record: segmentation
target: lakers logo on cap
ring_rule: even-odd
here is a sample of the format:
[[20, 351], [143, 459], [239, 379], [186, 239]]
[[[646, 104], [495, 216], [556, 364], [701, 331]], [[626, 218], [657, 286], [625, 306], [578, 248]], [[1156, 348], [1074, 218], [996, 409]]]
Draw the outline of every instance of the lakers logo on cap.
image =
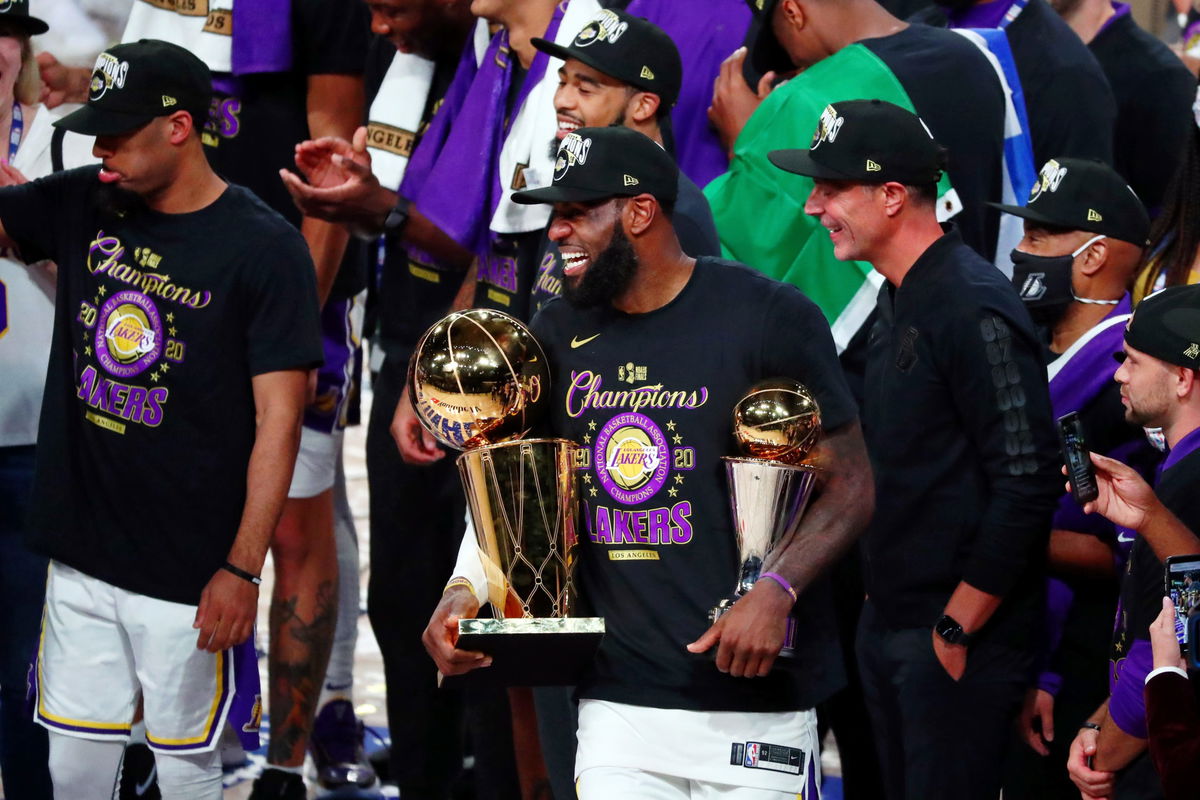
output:
[[1098, 212], [1093, 209], [1089, 208], [1087, 214], [1087, 221], [1092, 222], [1100, 222], [1104, 219]]
[[585, 26], [576, 37], [573, 43], [575, 47], [587, 47], [599, 41], [605, 41], [611, 44], [616, 43], [629, 26], [614, 12], [609, 10], [604, 10], [594, 19]]
[[656, 76], [649, 68], [648, 66], [643, 65], [640, 73], [640, 77], [647, 80], [654, 80]]
[[585, 164], [592, 144], [591, 138], [584, 138], [575, 133], [570, 133], [563, 140], [558, 152], [553, 179], [555, 181], [559, 181], [565, 176], [569, 169], [577, 164]]
[[628, 174], [624, 174], [624, 184], [626, 187], [635, 186], [639, 184], [639, 180], [636, 178]]
[[865, 167], [867, 172], [878, 172], [882, 170], [882, 166], [870, 159], [867, 159]]
[[129, 63], [116, 58], [109, 53], [103, 52], [97, 58], [89, 87], [89, 101], [94, 102], [99, 100], [112, 88], [124, 88], [129, 68]]
[[1061, 166], [1056, 160], [1050, 160], [1042, 167], [1038, 179], [1032, 187], [1028, 203], [1032, 203], [1046, 191], [1055, 192], [1068, 172], [1067, 168]]
[[844, 123], [844, 117], [840, 116], [832, 105], [827, 105], [820, 116], [817, 128], [814, 133], [810, 149], [815, 149], [825, 142], [834, 142]]

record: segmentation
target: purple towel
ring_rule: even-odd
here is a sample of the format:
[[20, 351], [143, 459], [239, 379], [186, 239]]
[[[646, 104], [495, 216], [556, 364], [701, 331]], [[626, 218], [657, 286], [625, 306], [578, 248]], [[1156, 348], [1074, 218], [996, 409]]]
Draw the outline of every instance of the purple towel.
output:
[[[490, 221], [502, 194], [499, 172], [499, 154], [510, 127], [529, 93], [543, 77], [550, 57], [539, 51], [528, 70], [508, 121], [504, 114], [516, 57], [509, 48], [507, 31], [501, 30], [493, 37], [479, 67], [475, 67], [474, 42], [468, 41], [446, 98], [409, 163], [399, 191], [452, 239], [475, 254], [488, 253], [491, 244]], [[544, 37], [553, 40], [563, 17], [565, 4], [559, 4]]]
[[231, 61], [233, 75], [289, 71], [293, 66], [291, 0], [239, 0], [234, 4]]

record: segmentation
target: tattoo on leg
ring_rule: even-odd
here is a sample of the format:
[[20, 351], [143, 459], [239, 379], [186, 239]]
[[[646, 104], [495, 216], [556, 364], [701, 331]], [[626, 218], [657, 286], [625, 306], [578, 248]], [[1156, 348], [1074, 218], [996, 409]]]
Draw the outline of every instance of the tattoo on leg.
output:
[[303, 758], [311, 729], [333, 641], [336, 615], [335, 582], [327, 581], [318, 585], [312, 619], [306, 620], [299, 614], [299, 596], [274, 599], [270, 610], [270, 625], [273, 635], [269, 655], [270, 705], [270, 740], [268, 758], [269, 763], [283, 764]]

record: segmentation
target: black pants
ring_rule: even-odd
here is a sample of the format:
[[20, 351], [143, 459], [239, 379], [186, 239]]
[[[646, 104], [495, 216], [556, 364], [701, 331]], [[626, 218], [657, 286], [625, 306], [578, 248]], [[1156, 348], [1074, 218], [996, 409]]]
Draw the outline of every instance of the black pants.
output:
[[860, 623], [857, 650], [866, 701], [870, 712], [888, 800], [996, 800], [1000, 792], [1002, 768], [1012, 722], [1017, 713], [1030, 668], [1029, 654], [983, 641], [970, 648], [965, 675], [957, 683], [948, 676], [935, 657], [932, 646], [932, 628], [890, 630], [869, 601], [865, 604]]
[[414, 467], [404, 463], [388, 430], [405, 381], [405, 361], [388, 357], [375, 382], [367, 442], [367, 460], [370, 491], [370, 579], [368, 589], [368, 613], [384, 662], [391, 747], [390, 772], [407, 800], [445, 800], [462, 765], [465, 732], [470, 732], [475, 757], [478, 798], [518, 798], [519, 794], [513, 755], [512, 728], [506, 694], [501, 690], [470, 692], [466, 698], [461, 690], [436, 687], [436, 667], [422, 646], [421, 636], [456, 561], [463, 530], [465, 503], [452, 452], [432, 466]]

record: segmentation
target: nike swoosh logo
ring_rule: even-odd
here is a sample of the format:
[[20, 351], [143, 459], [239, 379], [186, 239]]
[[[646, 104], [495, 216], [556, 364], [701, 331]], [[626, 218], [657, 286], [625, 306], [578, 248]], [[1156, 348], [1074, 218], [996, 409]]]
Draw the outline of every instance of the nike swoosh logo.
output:
[[152, 766], [151, 772], [144, 783], [139, 783], [135, 785], [135, 796], [140, 797], [144, 796], [149, 789], [155, 784], [157, 773], [156, 766]]
[[1128, 536], [1123, 533], [1119, 533], [1117, 537], [1118, 542], [1125, 543], [1129, 543], [1135, 541], [1135, 536]]
[[599, 333], [581, 340], [577, 337], [573, 337], [570, 348], [575, 349], [584, 345], [592, 341], [600, 335]]

